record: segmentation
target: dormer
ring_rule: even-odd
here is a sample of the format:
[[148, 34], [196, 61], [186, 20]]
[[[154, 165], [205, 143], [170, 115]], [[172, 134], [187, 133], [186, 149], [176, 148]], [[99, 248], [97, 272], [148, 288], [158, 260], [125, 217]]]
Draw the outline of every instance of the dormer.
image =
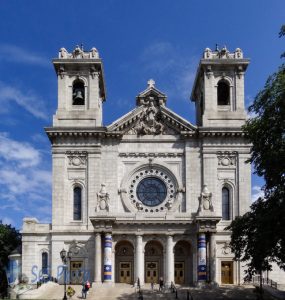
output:
[[244, 74], [249, 63], [248, 59], [243, 58], [243, 51], [238, 47], [232, 54], [225, 46], [220, 51], [217, 47], [214, 51], [206, 47], [199, 65], [191, 95], [191, 100], [195, 102], [196, 108], [196, 119], [197, 125], [207, 127], [239, 127], [243, 125], [246, 119], [246, 113], [244, 105]]
[[58, 108], [53, 119], [53, 126], [58, 127], [95, 127], [102, 126], [102, 102], [105, 101], [106, 96], [102, 61], [96, 48], [93, 48], [89, 51], [84, 51], [82, 47], [77, 46], [70, 54], [65, 48], [61, 48], [59, 52], [58, 58], [53, 60], [53, 62], [58, 78]]

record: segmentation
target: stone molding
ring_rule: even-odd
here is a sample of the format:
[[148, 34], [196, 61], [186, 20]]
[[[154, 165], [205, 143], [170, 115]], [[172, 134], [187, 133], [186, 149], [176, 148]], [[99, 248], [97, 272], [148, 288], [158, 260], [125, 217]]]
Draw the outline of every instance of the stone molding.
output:
[[184, 155], [184, 153], [163, 153], [145, 152], [121, 152], [120, 154], [119, 152], [119, 157], [136, 157], [134, 158], [141, 157], [166, 157], [170, 158], [183, 157]]

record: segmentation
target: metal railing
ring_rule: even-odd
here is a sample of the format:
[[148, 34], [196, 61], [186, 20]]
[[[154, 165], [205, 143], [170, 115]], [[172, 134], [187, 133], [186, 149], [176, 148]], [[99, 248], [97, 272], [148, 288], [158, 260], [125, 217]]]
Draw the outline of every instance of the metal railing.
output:
[[137, 285], [136, 290], [138, 294], [138, 300], [143, 300], [143, 294], [141, 289], [140, 280], [138, 277], [137, 281]]
[[175, 293], [175, 299], [178, 299], [178, 291], [174, 283], [172, 282], [171, 281], [170, 289], [172, 293]]
[[[175, 293], [175, 299], [179, 299], [178, 294], [178, 290], [174, 283], [172, 282], [171, 281], [170, 289], [172, 293]], [[194, 300], [193, 296], [191, 295], [190, 290], [187, 290], [186, 293], [186, 299], [189, 300]]]
[[[262, 284], [265, 285], [269, 286], [273, 288], [277, 289], [278, 285], [277, 282], [276, 282], [272, 280], [267, 277], [262, 277]], [[252, 282], [255, 286], [255, 284], [260, 284], [260, 275], [257, 275], [252, 277]]]

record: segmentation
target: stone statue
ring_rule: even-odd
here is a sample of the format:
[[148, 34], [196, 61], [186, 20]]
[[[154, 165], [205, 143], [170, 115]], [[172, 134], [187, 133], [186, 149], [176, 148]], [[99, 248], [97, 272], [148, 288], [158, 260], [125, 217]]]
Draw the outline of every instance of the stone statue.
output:
[[109, 212], [109, 194], [107, 193], [105, 184], [101, 184], [101, 188], [99, 192], [97, 194], [97, 205], [96, 210], [97, 212], [104, 211]]
[[91, 53], [91, 58], [99, 58], [99, 54], [97, 49], [94, 47], [91, 49], [90, 55]]
[[66, 49], [65, 48], [61, 48], [59, 52], [59, 58], [67, 58], [67, 54], [68, 54]]
[[207, 185], [204, 185], [203, 188], [200, 198], [199, 208], [198, 210], [198, 214], [205, 213], [213, 212], [213, 207], [211, 197], [212, 199], [212, 193], [210, 193], [207, 187]]

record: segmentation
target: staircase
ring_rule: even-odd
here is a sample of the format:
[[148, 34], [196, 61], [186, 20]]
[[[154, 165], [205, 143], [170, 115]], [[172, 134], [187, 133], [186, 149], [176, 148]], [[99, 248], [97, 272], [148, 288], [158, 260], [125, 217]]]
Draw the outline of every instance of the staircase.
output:
[[[117, 283], [115, 284], [111, 284], [93, 285], [88, 294], [87, 299], [97, 300], [138, 300], [139, 296], [138, 289], [128, 284], [123, 284]], [[151, 290], [150, 284], [146, 284], [145, 286], [141, 288], [142, 294], [144, 300], [149, 299], [153, 300], [158, 299], [175, 299], [175, 294], [170, 292], [169, 288], [163, 292], [158, 291], [158, 286], [153, 290]]]

